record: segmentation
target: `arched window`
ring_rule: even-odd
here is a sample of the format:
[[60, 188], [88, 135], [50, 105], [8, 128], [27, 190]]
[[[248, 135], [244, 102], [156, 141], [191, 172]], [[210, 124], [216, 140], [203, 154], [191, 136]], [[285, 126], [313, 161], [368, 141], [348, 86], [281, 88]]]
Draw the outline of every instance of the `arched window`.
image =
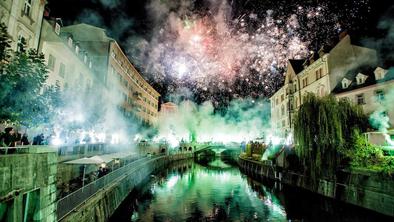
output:
[[320, 89], [320, 96], [322, 97], [326, 95], [325, 88], [323, 85]]
[[17, 50], [18, 52], [22, 52], [25, 48], [23, 47], [27, 47], [27, 45], [26, 38], [21, 34], [19, 34], [18, 37], [17, 46]]
[[283, 116], [285, 113], [285, 109], [283, 104], [281, 107], [281, 115]]

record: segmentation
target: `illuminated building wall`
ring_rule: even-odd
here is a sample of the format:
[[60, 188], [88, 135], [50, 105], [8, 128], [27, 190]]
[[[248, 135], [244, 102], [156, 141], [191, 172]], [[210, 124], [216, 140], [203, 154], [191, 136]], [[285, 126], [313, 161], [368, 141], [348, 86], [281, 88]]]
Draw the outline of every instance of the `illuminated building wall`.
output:
[[12, 50], [17, 50], [18, 43], [22, 41], [22, 38], [26, 43], [28, 48], [37, 48], [39, 43], [40, 33], [44, 9], [46, 1], [44, 0], [2, 0], [0, 3], [0, 21], [6, 25], [8, 30], [9, 35], [12, 41], [11, 46]]
[[369, 68], [348, 73], [338, 84], [333, 92], [335, 93], [337, 98], [347, 98], [355, 104], [361, 105], [365, 113], [369, 115], [376, 111], [386, 112], [386, 113], [389, 118], [389, 123], [394, 126], [394, 86], [394, 72], [379, 67], [375, 68]]
[[161, 104], [161, 108], [160, 112], [163, 113], [169, 113], [176, 112], [178, 109], [177, 105], [171, 102], [168, 102]]
[[108, 77], [107, 86], [110, 88], [118, 86], [119, 94], [123, 97], [123, 102], [122, 106], [126, 114], [135, 115], [138, 119], [147, 124], [152, 125], [157, 121], [158, 113], [158, 102], [160, 95], [153, 87], [151, 87], [135, 68], [124, 53], [116, 41], [112, 40], [110, 46], [110, 55], [108, 65]]
[[358, 46], [351, 44], [350, 36], [346, 35], [341, 39], [337, 45], [330, 50], [322, 49], [317, 53], [312, 54], [308, 59], [290, 60], [288, 62], [284, 86], [280, 89], [270, 98], [271, 102], [271, 128], [278, 134], [284, 136], [292, 132], [295, 114], [300, 106], [303, 102], [303, 98], [308, 92], [313, 93], [319, 96], [324, 96], [330, 94], [347, 71], [355, 68], [367, 63], [372, 63], [376, 62], [376, 51], [374, 50]]
[[39, 49], [44, 54], [49, 73], [47, 81], [47, 85], [58, 85], [63, 90], [69, 88], [85, 91], [91, 89], [96, 79], [93, 68], [94, 64], [91, 57], [87, 51], [82, 48], [78, 42], [74, 40], [71, 34], [61, 31], [58, 24], [54, 21], [43, 20], [42, 34]]
[[123, 112], [125, 116], [134, 116], [142, 122], [151, 125], [157, 120], [158, 112], [158, 101], [160, 94], [150, 86], [138, 72], [115, 40], [107, 36], [105, 30], [97, 27], [86, 24], [78, 24], [62, 28], [63, 31], [72, 34], [73, 38], [91, 55], [93, 63], [93, 68], [98, 77], [108, 90], [115, 93], [121, 102], [120, 108]]

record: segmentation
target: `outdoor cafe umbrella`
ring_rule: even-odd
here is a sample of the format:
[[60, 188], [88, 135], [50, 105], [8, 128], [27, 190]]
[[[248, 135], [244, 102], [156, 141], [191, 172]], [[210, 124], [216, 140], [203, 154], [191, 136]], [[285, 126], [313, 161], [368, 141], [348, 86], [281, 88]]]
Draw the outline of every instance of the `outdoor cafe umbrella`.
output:
[[78, 159], [65, 162], [65, 164], [70, 164], [83, 165], [83, 169], [82, 184], [82, 188], [84, 185], [86, 169], [86, 165], [99, 165], [101, 164], [110, 162], [111, 160], [108, 161], [108, 158], [101, 158], [98, 156], [94, 156], [89, 158], [86, 157]]

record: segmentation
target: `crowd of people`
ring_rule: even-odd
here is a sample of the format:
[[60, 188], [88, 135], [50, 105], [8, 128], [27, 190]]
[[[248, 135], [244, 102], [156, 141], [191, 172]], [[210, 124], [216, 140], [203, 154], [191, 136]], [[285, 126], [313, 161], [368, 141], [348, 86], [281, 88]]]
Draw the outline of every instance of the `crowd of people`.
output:
[[13, 147], [18, 146], [29, 145], [30, 143], [28, 139], [28, 136], [26, 132], [22, 134], [15, 128], [11, 127], [6, 127], [3, 132], [0, 133], [0, 147]]
[[254, 155], [252, 154], [262, 155], [266, 149], [267, 149], [269, 145], [265, 144], [267, 143], [256, 141], [249, 141], [248, 143], [242, 142], [241, 145], [242, 151], [247, 153], [250, 156]]
[[48, 145], [51, 139], [51, 135], [45, 137], [43, 133], [40, 133], [35, 136], [31, 142], [27, 133], [27, 132], [22, 133], [15, 127], [6, 127], [0, 134], [0, 147], [13, 147], [31, 145]]

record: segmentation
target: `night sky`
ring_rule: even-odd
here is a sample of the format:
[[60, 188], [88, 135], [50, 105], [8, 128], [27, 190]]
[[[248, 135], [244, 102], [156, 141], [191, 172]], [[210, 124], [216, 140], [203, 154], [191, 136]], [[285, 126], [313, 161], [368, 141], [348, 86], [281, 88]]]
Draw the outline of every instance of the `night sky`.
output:
[[[110, 36], [118, 39], [121, 45], [137, 68], [163, 96], [164, 100], [173, 100], [173, 94], [180, 94], [199, 103], [210, 99], [216, 107], [224, 106], [234, 99], [249, 97], [257, 98], [271, 96], [282, 84], [285, 61], [290, 58], [304, 57], [317, 50], [323, 45], [331, 46], [335, 44], [341, 31], [347, 31], [351, 36], [354, 43], [364, 45], [377, 39], [384, 39], [388, 34], [388, 29], [377, 28], [382, 22], [393, 21], [393, 0], [322, 0], [306, 1], [232, 0], [223, 6], [216, 3], [221, 1], [205, 0], [185, 1], [157, 0], [148, 1], [140, 0], [48, 0], [52, 17], [60, 17], [65, 25], [82, 22], [106, 28]], [[208, 34], [203, 33], [202, 42], [199, 48], [204, 47], [204, 55], [193, 49], [183, 50], [184, 39], [194, 34], [183, 30], [192, 24], [190, 29], [196, 33], [206, 29]], [[267, 51], [279, 44], [283, 45], [273, 51], [273, 56], [263, 58], [258, 54], [249, 53], [238, 58], [226, 58], [226, 54], [237, 56], [237, 52], [221, 50], [226, 47], [241, 51], [255, 50], [259, 45], [266, 46], [263, 50]], [[289, 51], [287, 45], [296, 38], [304, 48]], [[273, 19], [272, 27], [259, 27], [266, 23], [267, 15]], [[268, 44], [253, 39], [272, 38], [273, 44]], [[219, 26], [225, 24], [229, 35], [221, 34]], [[241, 44], [229, 45], [232, 40], [236, 43], [246, 35], [248, 39]], [[182, 27], [173, 28], [174, 18], [178, 19]], [[180, 63], [176, 66], [172, 64], [176, 59], [185, 60], [187, 64]], [[295, 15], [297, 23], [294, 28], [289, 28], [292, 24], [292, 15]], [[390, 51], [393, 45], [376, 46]], [[221, 23], [215, 20], [223, 14], [227, 13]], [[227, 63], [236, 64], [227, 70], [223, 68]], [[278, 29], [276, 37], [269, 31]], [[201, 75], [194, 73], [195, 69], [200, 69]], [[209, 58], [209, 60], [199, 63], [202, 58]], [[174, 75], [174, 72], [182, 72], [182, 75]]]

